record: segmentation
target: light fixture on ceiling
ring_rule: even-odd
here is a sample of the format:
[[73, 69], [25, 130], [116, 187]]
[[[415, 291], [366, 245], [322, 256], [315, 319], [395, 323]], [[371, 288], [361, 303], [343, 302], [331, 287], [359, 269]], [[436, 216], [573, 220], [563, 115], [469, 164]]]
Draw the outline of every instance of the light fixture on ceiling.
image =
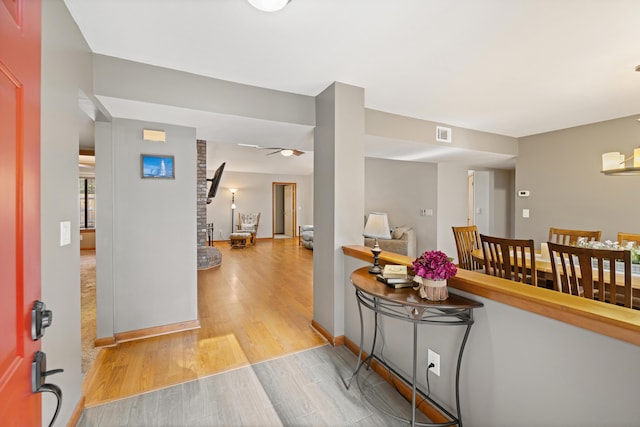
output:
[[[623, 153], [617, 152], [609, 152], [602, 154], [602, 173], [611, 176], [619, 176], [640, 175], [640, 148], [636, 148], [630, 156], [626, 157]], [[640, 66], [636, 67], [636, 71], [640, 70]]]
[[260, 10], [266, 12], [273, 12], [278, 11], [284, 8], [291, 0], [247, 0], [251, 5]]
[[[631, 156], [625, 158], [625, 155], [619, 152], [610, 152], [602, 154], [602, 171], [605, 175], [616, 176], [640, 175], [640, 148], [636, 148]], [[627, 162], [629, 162], [629, 166], [627, 166]]]
[[254, 144], [250, 144], [238, 143], [239, 146], [249, 147], [259, 149], [276, 150], [266, 154], [271, 155], [279, 153], [283, 156], [288, 157], [293, 155], [298, 156], [305, 154], [305, 152], [300, 150], [294, 149], [290, 149], [274, 147], [264, 147]]

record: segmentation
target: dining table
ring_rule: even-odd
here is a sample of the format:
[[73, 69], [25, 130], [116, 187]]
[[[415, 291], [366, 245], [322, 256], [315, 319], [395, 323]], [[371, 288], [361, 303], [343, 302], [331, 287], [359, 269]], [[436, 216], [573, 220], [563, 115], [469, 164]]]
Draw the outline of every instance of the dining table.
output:
[[[546, 280], [548, 284], [553, 282], [553, 269], [550, 258], [543, 257], [541, 251], [537, 250], [535, 254], [535, 265], [537, 273], [539, 279]], [[631, 278], [632, 284], [632, 296], [640, 299], [640, 275], [636, 274], [632, 274]], [[478, 248], [473, 250], [471, 256], [484, 266], [484, 255], [482, 249]], [[619, 283], [618, 288], [623, 288], [624, 279], [622, 273], [617, 273], [617, 277], [616, 281]], [[594, 277], [597, 277], [597, 270], [594, 270]], [[527, 268], [531, 265], [527, 263]]]

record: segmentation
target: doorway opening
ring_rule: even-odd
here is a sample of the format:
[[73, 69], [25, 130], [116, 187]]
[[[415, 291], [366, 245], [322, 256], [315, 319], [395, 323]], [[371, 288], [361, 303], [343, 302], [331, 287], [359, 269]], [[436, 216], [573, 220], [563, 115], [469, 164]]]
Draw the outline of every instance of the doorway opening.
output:
[[273, 222], [272, 227], [274, 239], [279, 238], [294, 238], [296, 235], [296, 199], [297, 195], [296, 191], [296, 183], [288, 182], [272, 182], [272, 198]]
[[467, 226], [475, 225], [475, 206], [474, 183], [474, 171], [469, 169], [468, 174], [468, 192], [467, 215]]

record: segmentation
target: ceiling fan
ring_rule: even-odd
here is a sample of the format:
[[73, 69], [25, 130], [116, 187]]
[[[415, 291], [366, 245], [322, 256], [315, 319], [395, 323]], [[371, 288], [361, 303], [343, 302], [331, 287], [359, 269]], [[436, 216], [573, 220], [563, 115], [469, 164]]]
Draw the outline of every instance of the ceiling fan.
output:
[[244, 144], [240, 143], [237, 145], [253, 148], [271, 150], [276, 150], [266, 154], [271, 155], [279, 153], [283, 156], [288, 157], [292, 155], [299, 156], [306, 153], [304, 151], [293, 149], [274, 147], [264, 147], [252, 144]]

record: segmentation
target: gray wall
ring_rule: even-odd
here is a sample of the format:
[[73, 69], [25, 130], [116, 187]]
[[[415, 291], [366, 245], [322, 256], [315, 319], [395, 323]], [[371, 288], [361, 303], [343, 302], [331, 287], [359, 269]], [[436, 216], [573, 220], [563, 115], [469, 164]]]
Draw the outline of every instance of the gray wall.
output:
[[505, 237], [513, 237], [515, 232], [515, 222], [514, 218], [515, 212], [515, 170], [493, 170], [492, 191], [493, 189], [492, 202], [493, 220], [492, 227], [492, 231], [496, 236]]
[[438, 231], [437, 238], [437, 249], [441, 250], [451, 257], [457, 258], [457, 252], [451, 226], [467, 225], [468, 185], [468, 165], [452, 163], [440, 163], [438, 166], [437, 195], [438, 201], [438, 209], [437, 214], [438, 220], [437, 227]]
[[[636, 404], [640, 372], [637, 366], [640, 355], [640, 347], [484, 298], [449, 289], [483, 303], [484, 307], [474, 311], [474, 322], [463, 358], [460, 385], [460, 396], [464, 426], [472, 427], [557, 427], [637, 426], [640, 418], [640, 406]], [[456, 356], [465, 329], [457, 326], [419, 326], [417, 350], [418, 384], [426, 391], [427, 348], [431, 348], [441, 355], [441, 376], [429, 375], [430, 395], [450, 409], [455, 408], [453, 389]], [[381, 316], [378, 350], [384, 341], [383, 357], [410, 378], [411, 368], [412, 324]], [[344, 256], [345, 335], [357, 345], [360, 341], [360, 325], [353, 285], [349, 281], [349, 273], [365, 264], [359, 260]], [[363, 312], [365, 323], [364, 349], [369, 352], [372, 342], [373, 314], [366, 308]]]
[[[440, 143], [435, 141], [435, 134], [436, 126], [443, 124], [435, 122], [408, 117], [370, 109], [365, 109], [365, 128], [367, 134], [386, 138], [417, 142], [435, 145], [442, 145], [473, 150], [503, 154], [505, 158], [517, 156], [518, 152], [517, 142], [516, 138], [450, 126], [452, 130], [452, 143]], [[471, 163], [470, 167], [475, 166]]]
[[156, 103], [224, 114], [245, 116], [260, 119], [310, 125], [315, 123], [315, 109], [313, 97], [240, 84], [130, 61], [102, 55], [95, 55], [95, 94], [100, 95]]
[[[207, 222], [214, 222], [214, 240], [228, 240], [231, 229], [231, 197], [230, 188], [238, 189], [235, 199], [236, 207], [234, 219], [234, 228], [237, 223], [239, 212], [260, 212], [261, 216], [257, 236], [259, 238], [271, 238], [273, 221], [272, 206], [272, 182], [296, 182], [297, 200], [297, 225], [312, 223], [313, 205], [313, 193], [312, 189], [313, 175], [282, 175], [234, 172], [224, 170], [216, 197], [207, 207]], [[207, 177], [213, 176], [214, 170], [207, 170]]]
[[115, 330], [115, 320], [114, 316], [115, 300], [114, 258], [115, 254], [113, 237], [115, 228], [114, 216], [115, 212], [115, 194], [114, 190], [115, 176], [112, 172], [115, 168], [112, 139], [112, 124], [105, 122], [95, 122], [95, 154], [97, 161], [95, 167], [96, 191], [96, 284], [100, 284], [96, 288], [96, 337], [101, 338], [113, 337]]
[[[372, 180], [379, 182], [379, 191], [389, 194], [393, 192], [403, 194], [407, 186], [413, 189], [409, 198], [393, 197], [394, 203], [385, 204], [383, 200], [375, 204], [380, 211], [397, 210], [397, 205], [404, 206], [413, 198], [419, 203], [431, 204], [434, 208], [434, 217], [419, 217], [418, 223], [427, 224], [428, 231], [420, 231], [418, 237], [418, 251], [438, 248], [453, 257], [457, 256], [451, 226], [467, 225], [467, 208], [468, 192], [467, 175], [469, 170], [476, 170], [486, 178], [481, 192], [476, 199], [483, 207], [482, 226], [488, 233], [505, 236], [513, 236], [515, 228], [513, 218], [514, 207], [513, 193], [515, 188], [513, 171], [496, 169], [486, 169], [479, 159], [479, 165], [472, 162], [466, 164], [450, 162], [437, 163], [436, 177], [428, 182], [412, 179], [411, 175], [416, 170], [406, 171], [400, 166], [385, 170], [382, 177], [373, 176], [368, 172], [365, 181], [367, 191], [365, 202], [367, 209], [373, 210], [370, 198], [376, 196], [369, 185]], [[449, 144], [435, 142], [435, 128], [439, 123], [407, 117], [365, 108], [365, 134], [388, 139], [389, 144], [397, 140], [434, 145], [447, 145], [452, 147], [491, 153], [506, 158], [512, 158], [518, 155], [517, 139], [510, 137], [462, 128], [452, 127], [453, 142]], [[417, 206], [404, 211], [407, 221], [412, 220], [411, 210], [430, 207]], [[480, 155], [478, 159], [485, 158]]]
[[[101, 271], [97, 277], [97, 287], [103, 291], [113, 289], [113, 320], [109, 319], [108, 310], [103, 310], [101, 297], [102, 293], [98, 293], [98, 323], [113, 324], [114, 333], [143, 329], [197, 319], [196, 198], [196, 146], [195, 129], [162, 124], [120, 119], [113, 119], [110, 139], [103, 139], [107, 133], [96, 133], [97, 152], [100, 156], [97, 163], [111, 153], [112, 170], [106, 172], [96, 167], [96, 195], [99, 213], [103, 210], [98, 203], [108, 189], [97, 187], [104, 179], [113, 179], [113, 193], [105, 196], [113, 198], [113, 224], [104, 224], [105, 216], [97, 217], [97, 241], [103, 239], [98, 250], [111, 246], [113, 260], [112, 283], [106, 282]], [[140, 179], [140, 153], [174, 155], [175, 180]], [[142, 141], [143, 128], [162, 129], [167, 132], [167, 141], [163, 143]], [[102, 232], [113, 228], [110, 236]], [[98, 325], [100, 331], [106, 329]]]
[[[628, 156], [640, 143], [640, 125], [634, 116], [527, 137], [520, 139], [516, 171], [516, 190], [529, 190], [531, 195], [527, 198], [516, 197], [515, 224], [517, 238], [534, 238], [537, 245], [547, 240], [549, 227], [602, 230], [604, 239], [616, 240], [617, 231], [640, 233], [637, 217], [640, 206], [638, 192], [640, 177], [636, 176], [620, 177], [606, 176], [601, 173], [601, 156], [604, 152], [619, 151]], [[530, 209], [530, 219], [521, 218], [523, 208]]]
[[514, 213], [515, 195], [515, 174], [513, 170], [504, 170], [497, 169], [491, 170], [474, 171], [474, 197], [475, 203], [474, 210], [475, 225], [477, 225], [480, 233], [500, 237], [513, 237], [514, 233], [514, 221], [513, 217]]
[[479, 233], [483, 234], [492, 235], [492, 219], [494, 213], [492, 207], [492, 174], [488, 171], [474, 171], [474, 223], [478, 228]]
[[[432, 163], [399, 161], [369, 158], [365, 158], [365, 210], [363, 217], [371, 212], [387, 212], [391, 227], [410, 225], [416, 232], [418, 253], [436, 248], [437, 228], [436, 229], [437, 215], [436, 184], [437, 180], [437, 165]], [[433, 216], [420, 216], [420, 209], [428, 209], [433, 211]], [[364, 230], [364, 221], [361, 226]]]
[[[80, 89], [89, 95], [92, 87], [92, 58], [88, 47], [62, 1], [58, 0], [42, 1], [42, 85], [41, 108], [41, 255], [42, 299], [53, 312], [53, 322], [42, 340], [42, 349], [47, 355], [48, 369], [61, 368], [65, 371], [48, 380], [60, 386], [65, 396], [59, 417], [59, 425], [68, 420], [81, 396], [80, 284], [79, 263], [78, 160], [79, 133], [78, 124], [78, 97]], [[47, 425], [55, 410], [55, 398], [46, 392], [43, 396], [43, 425]], [[71, 245], [60, 247], [60, 221], [71, 221], [72, 236]]]
[[[365, 158], [365, 214], [376, 210], [389, 213], [390, 226], [410, 225], [417, 231], [417, 253], [429, 250], [440, 249], [455, 259], [457, 254], [451, 226], [466, 225], [468, 190], [467, 176], [470, 166], [464, 164], [412, 162]], [[513, 237], [514, 171], [496, 169], [475, 172], [478, 178], [476, 185], [476, 200], [481, 207], [482, 213], [477, 216], [485, 221], [477, 224], [482, 233], [506, 237]], [[420, 209], [433, 209], [433, 216], [420, 216]]]

